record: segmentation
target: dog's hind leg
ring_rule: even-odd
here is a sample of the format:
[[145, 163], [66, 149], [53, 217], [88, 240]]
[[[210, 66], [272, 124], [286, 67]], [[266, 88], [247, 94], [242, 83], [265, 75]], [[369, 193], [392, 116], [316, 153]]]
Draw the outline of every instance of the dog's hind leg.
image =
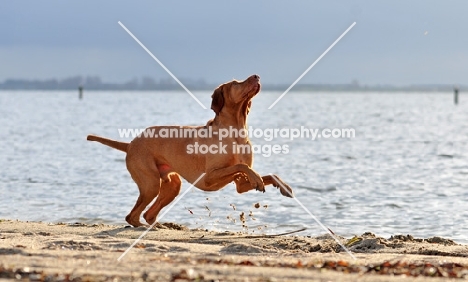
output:
[[143, 160], [137, 160], [132, 162], [131, 160], [127, 160], [127, 167], [133, 179], [136, 183], [138, 187], [140, 193], [135, 205], [131, 211], [126, 217], [126, 221], [133, 226], [137, 227], [143, 225], [140, 221], [140, 216], [143, 211], [154, 199], [159, 193], [161, 184], [161, 180], [159, 172], [154, 163], [143, 163]]
[[173, 173], [168, 175], [169, 181], [161, 181], [161, 187], [159, 195], [155, 203], [151, 207], [151, 208], [146, 211], [143, 217], [148, 224], [153, 224], [156, 220], [159, 213], [163, 208], [174, 200], [179, 193], [181, 188], [181, 180], [178, 174]]

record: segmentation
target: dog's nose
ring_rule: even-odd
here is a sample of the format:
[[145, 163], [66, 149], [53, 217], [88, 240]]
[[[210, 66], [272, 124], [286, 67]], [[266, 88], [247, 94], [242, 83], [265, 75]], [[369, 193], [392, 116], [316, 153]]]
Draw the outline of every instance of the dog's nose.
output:
[[255, 74], [251, 76], [254, 77], [252, 78], [259, 80], [260, 79], [259, 75]]

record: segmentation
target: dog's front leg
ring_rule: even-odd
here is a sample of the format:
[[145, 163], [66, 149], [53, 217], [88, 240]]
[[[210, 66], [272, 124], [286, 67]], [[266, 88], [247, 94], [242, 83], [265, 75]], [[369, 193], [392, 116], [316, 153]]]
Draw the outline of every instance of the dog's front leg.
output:
[[[294, 194], [290, 186], [286, 183], [280, 178], [276, 175], [269, 175], [265, 176], [261, 176], [263, 181], [265, 186], [269, 185], [273, 185], [274, 187], [279, 188], [280, 192], [283, 196], [290, 197], [294, 197]], [[248, 180], [244, 175], [241, 174], [236, 177], [235, 181], [236, 187], [238, 193], [244, 193], [249, 191], [253, 189]]]
[[267, 176], [262, 176], [262, 180], [263, 180], [265, 186], [268, 185], [272, 185], [275, 187], [280, 189], [280, 193], [284, 196], [289, 197], [294, 197], [293, 191], [291, 187], [287, 184], [279, 177], [276, 175], [265, 175]]
[[215, 190], [219, 189], [223, 187], [229, 183], [235, 181], [239, 174], [245, 175], [252, 188], [260, 191], [265, 192], [264, 184], [261, 176], [251, 169], [248, 165], [244, 164], [237, 164], [229, 167], [214, 169], [210, 170], [205, 176], [205, 184], [209, 190]]

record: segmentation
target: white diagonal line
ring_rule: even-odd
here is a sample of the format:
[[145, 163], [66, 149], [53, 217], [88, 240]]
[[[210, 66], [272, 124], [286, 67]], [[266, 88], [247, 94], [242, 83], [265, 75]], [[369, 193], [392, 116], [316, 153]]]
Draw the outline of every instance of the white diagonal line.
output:
[[167, 69], [165, 65], [150, 52], [129, 30], [119, 21], [118, 20], [119, 25], [140, 45], [163, 69], [192, 97], [203, 109], [207, 109], [196, 97], [191, 91], [187, 89], [183, 83], [179, 81], [175, 75], [168, 69]]
[[344, 32], [343, 32], [339, 38], [335, 40], [331, 46], [327, 48], [318, 59], [316, 59], [314, 63], [302, 73], [300, 77], [296, 79], [290, 87], [278, 98], [276, 100], [274, 103], [272, 103], [268, 109], [272, 109], [279, 100], [283, 98], [290, 90], [293, 87], [302, 79], [302, 77], [306, 75], [310, 70], [312, 68], [335, 46], [349, 31], [352, 27], [353, 28], [356, 23], [357, 22], [353, 22], [349, 28]]
[[191, 190], [206, 173], [202, 173], [197, 180], [196, 179], [187, 190], [173, 202], [172, 203], [161, 215], [157, 220], [140, 235], [138, 239], [136, 239], [134, 243], [117, 259], [120, 262], [121, 259], [139, 242], [154, 226], [157, 222], [163, 218], [175, 205], [181, 199]]
[[284, 187], [284, 186], [275, 175], [271, 174], [270, 174], [276, 181], [281, 187], [284, 191], [285, 191], [312, 217], [319, 225], [323, 229], [343, 248], [355, 261], [356, 257], [340, 242], [336, 236], [315, 217], [300, 201], [289, 192], [289, 190]]

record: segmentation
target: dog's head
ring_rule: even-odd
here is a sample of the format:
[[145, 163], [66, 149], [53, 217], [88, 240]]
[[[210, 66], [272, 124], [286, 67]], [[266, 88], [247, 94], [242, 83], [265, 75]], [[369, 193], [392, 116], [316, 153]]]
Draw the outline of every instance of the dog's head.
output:
[[212, 101], [211, 108], [218, 116], [225, 106], [230, 111], [236, 111], [240, 108], [245, 115], [247, 115], [249, 111], [251, 103], [251, 99], [259, 92], [261, 87], [260, 82], [260, 77], [257, 75], [253, 75], [243, 81], [239, 81], [235, 80], [221, 85], [217, 87], [212, 95]]

